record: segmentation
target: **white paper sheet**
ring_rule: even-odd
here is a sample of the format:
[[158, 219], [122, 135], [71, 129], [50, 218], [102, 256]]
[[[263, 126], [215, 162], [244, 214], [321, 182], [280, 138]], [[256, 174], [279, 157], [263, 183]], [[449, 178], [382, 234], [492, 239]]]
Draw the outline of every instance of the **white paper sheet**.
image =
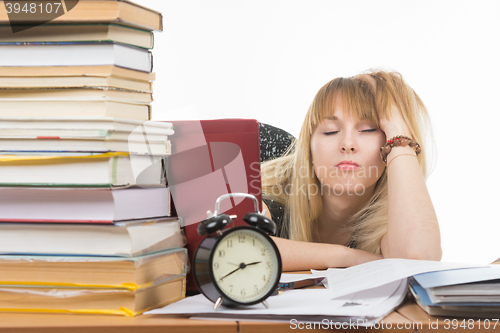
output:
[[434, 271], [465, 268], [472, 267], [481, 267], [485, 265], [477, 265], [454, 263], [449, 263], [434, 261], [399, 259], [382, 259], [344, 269], [329, 269], [327, 275], [330, 297], [335, 298], [369, 289], [374, 288], [418, 274]]
[[407, 281], [406, 279], [361, 292], [345, 296], [332, 300], [327, 289], [303, 289], [286, 291], [278, 296], [272, 296], [267, 299], [269, 310], [260, 304], [244, 308], [232, 308], [220, 307], [217, 311], [213, 310], [213, 303], [201, 295], [192, 296], [162, 308], [146, 312], [146, 314], [177, 314], [202, 317], [216, 317], [236, 319], [285, 320], [320, 321], [324, 319], [339, 321], [347, 321], [351, 319], [363, 319], [367, 325], [384, 317], [400, 304], [406, 295]]
[[327, 273], [326, 269], [325, 271], [312, 271], [312, 274], [294, 274], [282, 273], [279, 282], [282, 283], [288, 283], [316, 279], [320, 280], [321, 279], [326, 278]]

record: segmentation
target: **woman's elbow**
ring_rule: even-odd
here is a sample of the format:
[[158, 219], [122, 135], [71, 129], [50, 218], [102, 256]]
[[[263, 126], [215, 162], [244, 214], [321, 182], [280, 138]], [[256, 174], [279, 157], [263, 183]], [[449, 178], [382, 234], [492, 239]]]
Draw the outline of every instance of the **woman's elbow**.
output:
[[422, 245], [416, 246], [409, 246], [407, 245], [403, 248], [396, 249], [394, 248], [391, 249], [389, 246], [382, 247], [382, 253], [384, 258], [395, 258], [408, 259], [421, 260], [440, 261], [442, 257], [442, 249], [440, 244], [432, 246], [429, 245], [424, 247]]
[[442, 257], [442, 249], [440, 245], [429, 248], [431, 247], [425, 248], [411, 249], [407, 249], [404, 254], [402, 258], [405, 259], [423, 260], [436, 261], [441, 261]]

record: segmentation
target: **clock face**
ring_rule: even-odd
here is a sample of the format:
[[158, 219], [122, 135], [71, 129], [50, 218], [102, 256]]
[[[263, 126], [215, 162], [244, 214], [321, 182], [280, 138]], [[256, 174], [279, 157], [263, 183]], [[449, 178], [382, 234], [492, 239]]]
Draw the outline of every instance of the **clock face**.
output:
[[262, 233], [255, 229], [251, 228], [236, 228], [225, 233], [216, 246], [213, 253], [211, 268], [215, 282], [224, 296], [238, 303], [246, 304], [259, 302], [269, 295], [276, 286], [281, 274], [281, 262], [279, 258], [277, 249], [272, 241]]

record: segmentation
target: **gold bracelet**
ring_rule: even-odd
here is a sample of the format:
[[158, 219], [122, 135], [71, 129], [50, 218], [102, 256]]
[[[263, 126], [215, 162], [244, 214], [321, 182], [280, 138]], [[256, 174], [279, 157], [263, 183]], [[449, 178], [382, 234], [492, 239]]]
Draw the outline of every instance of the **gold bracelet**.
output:
[[393, 160], [400, 156], [403, 156], [404, 155], [417, 157], [416, 155], [412, 154], [400, 154], [391, 159], [389, 163], [388, 163], [386, 168], [388, 169], [389, 165], [391, 164]]

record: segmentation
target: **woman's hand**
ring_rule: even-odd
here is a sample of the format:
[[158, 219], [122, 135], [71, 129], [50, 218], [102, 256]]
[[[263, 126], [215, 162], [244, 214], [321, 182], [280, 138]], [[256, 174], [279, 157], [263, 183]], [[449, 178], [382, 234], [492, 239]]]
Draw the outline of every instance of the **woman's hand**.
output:
[[[386, 138], [389, 139], [395, 136], [400, 135], [411, 136], [411, 134], [406, 123], [403, 118], [401, 111], [397, 106], [393, 105], [389, 113], [389, 118], [386, 117], [386, 112], [379, 112], [379, 125], [381, 130], [386, 134]], [[375, 96], [377, 93], [377, 82], [375, 78], [370, 75], [366, 74], [361, 74], [354, 77], [355, 79], [360, 80], [368, 84], [372, 91]]]
[[411, 137], [411, 134], [406, 123], [403, 118], [400, 109], [393, 105], [391, 112], [391, 119], [387, 119], [384, 115], [379, 115], [379, 121], [380, 129], [386, 134], [386, 138], [389, 139], [394, 137], [398, 135], [402, 135], [406, 136]]

